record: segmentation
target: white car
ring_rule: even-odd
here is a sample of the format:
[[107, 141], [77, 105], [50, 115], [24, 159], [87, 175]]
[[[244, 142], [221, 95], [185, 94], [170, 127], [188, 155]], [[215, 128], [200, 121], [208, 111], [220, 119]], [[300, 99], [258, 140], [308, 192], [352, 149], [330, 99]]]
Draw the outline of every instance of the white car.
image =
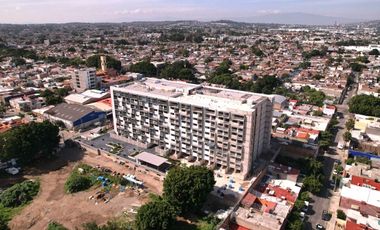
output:
[[340, 148], [341, 150], [344, 149], [345, 145], [344, 142], [340, 141], [337, 146], [339, 150]]

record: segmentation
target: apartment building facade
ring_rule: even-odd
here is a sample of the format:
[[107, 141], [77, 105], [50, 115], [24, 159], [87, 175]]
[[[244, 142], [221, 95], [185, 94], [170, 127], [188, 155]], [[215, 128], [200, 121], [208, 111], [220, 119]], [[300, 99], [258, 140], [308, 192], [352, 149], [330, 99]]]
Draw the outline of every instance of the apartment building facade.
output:
[[87, 68], [89, 69], [84, 69], [76, 71], [75, 72], [72, 79], [72, 84], [74, 89], [78, 92], [82, 92], [88, 89], [92, 89], [96, 88], [97, 84], [96, 69], [94, 68]]
[[126, 140], [157, 146], [162, 152], [173, 153], [180, 157], [186, 156], [205, 163], [218, 165], [229, 171], [233, 171], [242, 177], [247, 177], [251, 171], [253, 162], [264, 152], [269, 149], [271, 136], [272, 104], [270, 97], [262, 95], [238, 91], [179, 82], [152, 78], [148, 78], [124, 85], [111, 87], [111, 93], [113, 104], [113, 117], [115, 133]]

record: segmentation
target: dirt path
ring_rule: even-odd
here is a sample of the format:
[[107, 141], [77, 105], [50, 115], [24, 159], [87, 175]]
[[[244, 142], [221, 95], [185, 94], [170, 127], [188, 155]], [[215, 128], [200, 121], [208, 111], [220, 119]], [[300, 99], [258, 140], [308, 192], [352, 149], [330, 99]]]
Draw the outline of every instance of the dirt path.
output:
[[[24, 208], [19, 215], [15, 216], [9, 224], [11, 229], [31, 229], [40, 230], [45, 229], [50, 221], [56, 221], [71, 229], [79, 227], [84, 223], [94, 221], [99, 224], [103, 224], [114, 217], [118, 216], [132, 207], [140, 206], [147, 201], [147, 194], [138, 196], [130, 190], [118, 194], [106, 204], [102, 202], [96, 205], [94, 200], [87, 199], [99, 189], [92, 189], [89, 191], [81, 192], [71, 195], [64, 193], [64, 183], [72, 170], [79, 161], [72, 161], [62, 168], [54, 171], [41, 173], [41, 175], [25, 176], [31, 178], [39, 177], [41, 184], [40, 192], [30, 205]], [[98, 164], [116, 170], [121, 173], [131, 173], [125, 171], [126, 167], [113, 162], [111, 159], [103, 156], [91, 155], [85, 154], [80, 161], [94, 166]], [[158, 193], [162, 192], [162, 187], [147, 183], [147, 186], [152, 188], [153, 192]], [[152, 182], [159, 184], [159, 183], [151, 178]]]

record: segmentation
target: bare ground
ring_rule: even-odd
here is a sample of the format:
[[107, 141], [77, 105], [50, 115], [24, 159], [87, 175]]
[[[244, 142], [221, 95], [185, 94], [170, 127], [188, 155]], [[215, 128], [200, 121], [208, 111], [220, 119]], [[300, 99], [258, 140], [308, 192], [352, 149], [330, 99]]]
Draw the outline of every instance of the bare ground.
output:
[[[88, 198], [100, 189], [96, 188], [74, 194], [66, 194], [64, 191], [64, 183], [72, 170], [79, 161], [93, 166], [100, 165], [121, 173], [130, 173], [126, 167], [113, 162], [112, 160], [106, 157], [88, 153], [84, 154], [77, 149], [65, 149], [55, 161], [46, 163], [39, 169], [33, 169], [24, 177], [29, 178], [39, 178], [41, 183], [40, 192], [35, 199], [16, 216], [11, 221], [9, 225], [11, 229], [31, 229], [40, 230], [45, 229], [50, 221], [55, 221], [60, 223], [70, 229], [80, 228], [83, 223], [94, 221], [98, 224], [103, 224], [115, 217], [122, 215], [123, 212], [129, 210], [133, 207], [139, 206], [148, 201], [147, 192], [140, 195], [130, 190], [117, 194], [106, 204], [100, 201], [97, 205], [94, 200]], [[149, 192], [157, 193], [161, 193], [162, 189], [162, 183], [153, 179], [147, 175], [136, 173], [137, 177], [145, 182]]]

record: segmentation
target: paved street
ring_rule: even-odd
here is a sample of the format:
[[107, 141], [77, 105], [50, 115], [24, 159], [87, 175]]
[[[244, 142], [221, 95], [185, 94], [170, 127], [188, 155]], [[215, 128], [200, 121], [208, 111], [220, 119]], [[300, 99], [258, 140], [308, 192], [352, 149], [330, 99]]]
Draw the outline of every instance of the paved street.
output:
[[[336, 146], [343, 138], [343, 134], [346, 130], [345, 129], [345, 124], [347, 120], [351, 117], [348, 108], [348, 103], [351, 97], [355, 95], [357, 90], [356, 84], [352, 85], [352, 90], [348, 91], [346, 96], [342, 104], [337, 106], [338, 113], [344, 117], [338, 118], [337, 132], [335, 137], [334, 146], [331, 147], [332, 152], [331, 150], [328, 154], [324, 154], [323, 159], [324, 166], [323, 170], [325, 175], [324, 187], [322, 189], [321, 193], [317, 196], [313, 195], [311, 196], [312, 200], [311, 207], [308, 213], [308, 218], [306, 224], [306, 229], [315, 229], [316, 224], [322, 224], [327, 230], [334, 229], [335, 218], [336, 214], [335, 214], [339, 204], [339, 191], [334, 192], [332, 187], [330, 185], [330, 180], [334, 166], [334, 163], [337, 159], [344, 163], [344, 158], [345, 150], [339, 150]], [[332, 217], [330, 221], [322, 221], [322, 214], [323, 210], [327, 210], [332, 213]]]

